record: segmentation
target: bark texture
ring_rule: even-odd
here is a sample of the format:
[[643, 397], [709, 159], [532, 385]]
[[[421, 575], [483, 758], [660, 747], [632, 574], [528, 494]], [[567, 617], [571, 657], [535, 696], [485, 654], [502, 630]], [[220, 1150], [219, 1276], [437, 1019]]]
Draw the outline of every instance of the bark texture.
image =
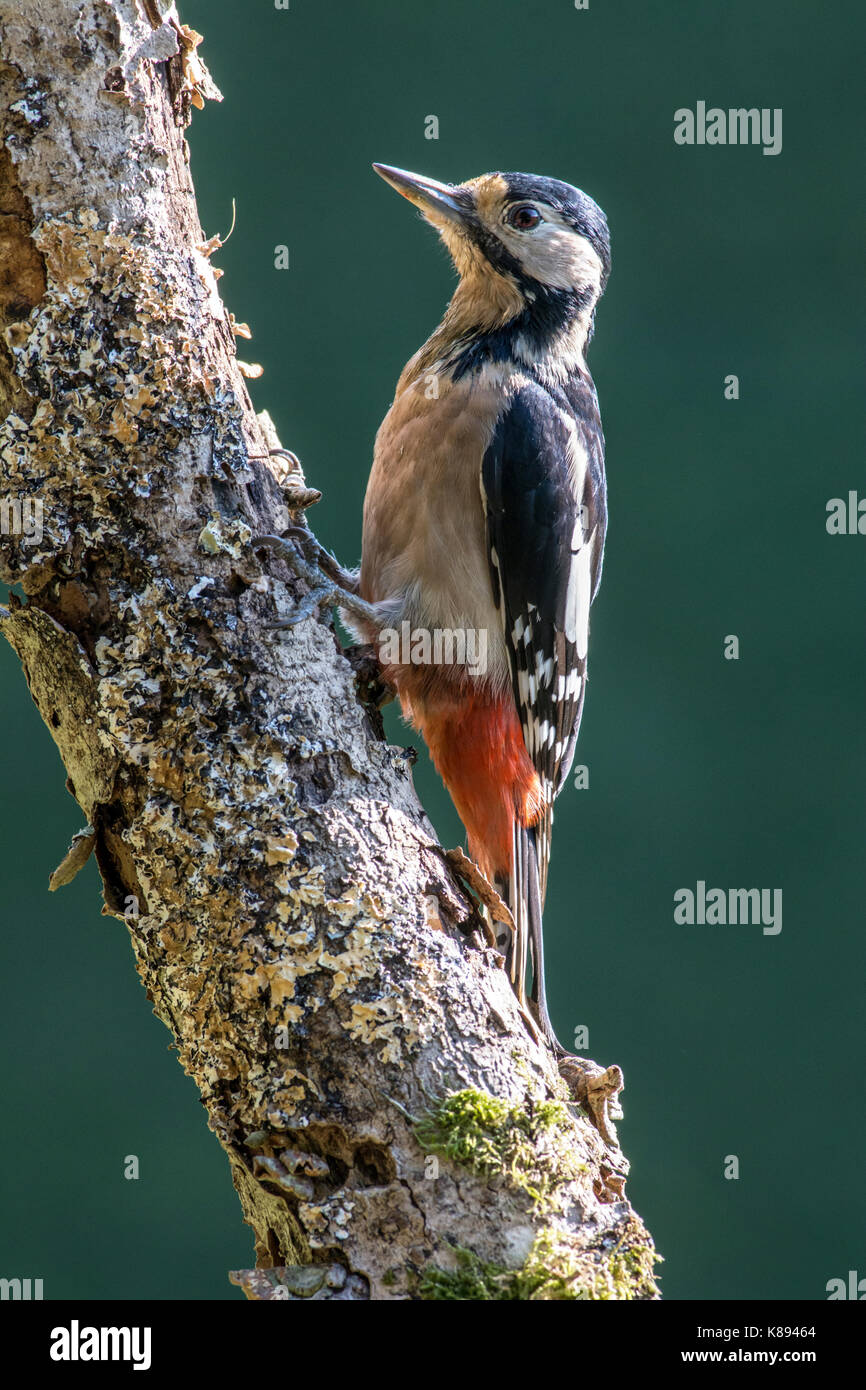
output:
[[309, 620], [279, 636], [265, 627], [296, 597], [296, 584], [276, 560], [249, 547], [252, 535], [286, 529], [305, 493], [303, 478], [264, 456], [277, 441], [267, 418], [255, 416], [236, 357], [234, 332], [197, 217], [183, 131], [192, 107], [217, 93], [197, 55], [197, 39], [162, 0], [0, 0], [3, 141], [0, 162], [0, 575], [20, 590], [2, 621], [89, 827], [52, 880], [65, 883], [94, 846], [108, 912], [126, 923], [146, 995], [175, 1038], [181, 1063], [199, 1087], [255, 1237], [256, 1269], [233, 1275], [252, 1298], [654, 1298], [652, 1242], [622, 1194], [626, 1161], [576, 1104], [548, 1054], [529, 1035], [472, 898], [444, 855], [415, 796], [404, 751], [385, 744], [328, 623]]

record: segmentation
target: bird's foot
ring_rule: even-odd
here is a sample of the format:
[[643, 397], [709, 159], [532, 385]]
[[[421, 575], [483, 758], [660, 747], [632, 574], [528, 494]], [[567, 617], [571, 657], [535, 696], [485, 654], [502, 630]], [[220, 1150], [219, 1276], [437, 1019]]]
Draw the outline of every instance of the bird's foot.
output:
[[559, 1072], [568, 1085], [575, 1101], [584, 1108], [605, 1142], [614, 1148], [620, 1147], [614, 1122], [623, 1119], [623, 1112], [618, 1097], [624, 1086], [622, 1069], [615, 1064], [605, 1068], [590, 1060], [569, 1054], [558, 1043], [555, 1049]]
[[308, 529], [298, 526], [289, 528], [287, 536], [261, 535], [253, 538], [253, 547], [269, 549], [279, 554], [298, 577], [308, 585], [309, 591], [294, 611], [269, 626], [276, 630], [289, 628], [314, 615], [322, 605], [339, 607], [366, 625], [379, 626], [379, 619], [374, 606], [361, 599], [358, 593], [358, 576], [352, 572], [343, 569], [332, 555], [324, 549]]

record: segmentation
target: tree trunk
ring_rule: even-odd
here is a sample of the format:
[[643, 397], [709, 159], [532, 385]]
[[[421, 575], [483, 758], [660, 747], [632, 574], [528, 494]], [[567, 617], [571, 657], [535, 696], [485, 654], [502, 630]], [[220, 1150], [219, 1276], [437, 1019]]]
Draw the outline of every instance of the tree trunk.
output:
[[52, 881], [67, 882], [93, 845], [104, 885], [105, 911], [126, 922], [146, 995], [175, 1038], [181, 1063], [199, 1088], [255, 1237], [256, 1269], [232, 1275], [255, 1298], [655, 1298], [652, 1242], [622, 1194], [626, 1164], [605, 1117], [618, 1069], [579, 1076], [581, 1108], [520, 1015], [478, 905], [479, 879], [444, 855], [415, 796], [404, 751], [388, 746], [328, 622], [311, 619], [280, 635], [267, 629], [299, 588], [281, 561], [250, 546], [251, 536], [286, 529], [310, 497], [302, 477], [267, 456], [277, 442], [268, 418], [255, 416], [235, 354], [234, 322], [223, 306], [196, 210], [183, 131], [192, 107], [217, 94], [196, 52], [197, 37], [154, 0], [0, 0], [2, 109], [0, 260], [0, 574], [27, 596], [13, 599], [1, 623], [61, 756], [88, 828]]

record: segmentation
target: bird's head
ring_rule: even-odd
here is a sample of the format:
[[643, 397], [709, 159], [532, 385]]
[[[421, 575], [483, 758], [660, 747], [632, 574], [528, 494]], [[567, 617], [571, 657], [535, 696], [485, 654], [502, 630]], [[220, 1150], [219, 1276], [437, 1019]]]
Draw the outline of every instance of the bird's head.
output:
[[412, 203], [439, 232], [450, 253], [463, 283], [463, 308], [482, 330], [498, 327], [534, 308], [542, 312], [555, 306], [557, 319], [583, 321], [589, 335], [595, 305], [604, 289], [610, 269], [610, 238], [605, 214], [593, 199], [572, 185], [551, 178], [519, 173], [490, 173], [453, 186], [382, 164], [373, 164], [377, 173]]

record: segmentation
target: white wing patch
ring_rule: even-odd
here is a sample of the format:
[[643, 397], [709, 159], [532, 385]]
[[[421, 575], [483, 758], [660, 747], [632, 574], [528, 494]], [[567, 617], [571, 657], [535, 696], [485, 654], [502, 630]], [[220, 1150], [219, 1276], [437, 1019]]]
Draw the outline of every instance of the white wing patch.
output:
[[572, 553], [565, 608], [565, 633], [569, 641], [573, 642], [581, 659], [586, 659], [588, 647], [589, 614], [592, 591], [592, 558], [596, 536], [595, 529], [586, 543]]

